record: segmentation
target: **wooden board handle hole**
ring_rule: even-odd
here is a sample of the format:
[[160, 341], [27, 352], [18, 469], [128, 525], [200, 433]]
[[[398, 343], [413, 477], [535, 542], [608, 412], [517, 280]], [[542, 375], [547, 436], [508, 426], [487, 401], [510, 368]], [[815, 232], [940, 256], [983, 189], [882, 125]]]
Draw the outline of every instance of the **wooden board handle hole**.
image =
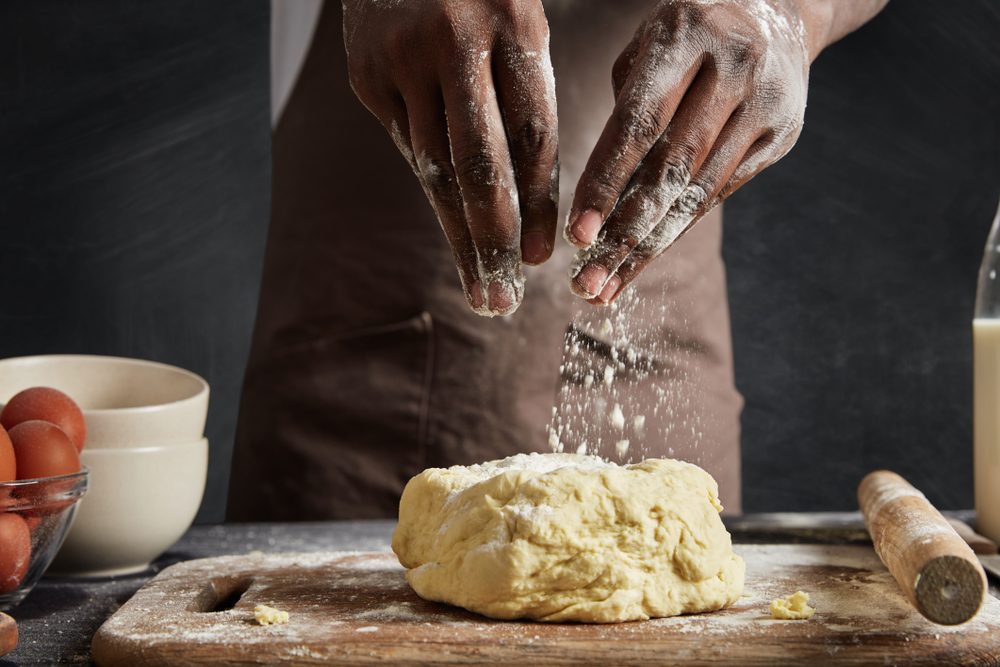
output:
[[204, 595], [200, 596], [197, 611], [205, 613], [215, 613], [228, 611], [234, 608], [253, 583], [253, 579], [244, 577], [222, 577], [213, 579]]

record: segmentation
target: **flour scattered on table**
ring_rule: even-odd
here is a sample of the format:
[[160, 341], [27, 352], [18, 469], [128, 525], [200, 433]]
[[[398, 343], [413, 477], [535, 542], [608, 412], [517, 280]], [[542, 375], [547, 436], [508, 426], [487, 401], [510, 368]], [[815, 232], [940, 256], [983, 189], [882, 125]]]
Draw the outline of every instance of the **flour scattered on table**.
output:
[[773, 619], [784, 620], [805, 620], [811, 618], [815, 612], [815, 608], [808, 606], [809, 594], [800, 590], [788, 596], [780, 598], [773, 599], [770, 604], [770, 612]]
[[266, 605], [261, 604], [254, 607], [254, 616], [257, 623], [263, 626], [285, 624], [289, 623], [289, 613]]

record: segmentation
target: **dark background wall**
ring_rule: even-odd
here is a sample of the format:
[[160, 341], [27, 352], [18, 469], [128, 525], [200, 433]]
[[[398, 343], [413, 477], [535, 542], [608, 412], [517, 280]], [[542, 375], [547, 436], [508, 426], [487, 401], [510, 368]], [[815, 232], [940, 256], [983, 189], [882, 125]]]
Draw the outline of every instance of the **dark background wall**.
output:
[[209, 484], [200, 519], [222, 519], [237, 404], [256, 303], [269, 207], [269, 7], [266, 0], [223, 2], [195, 0], [3, 0], [0, 9], [0, 357], [47, 352], [99, 353], [149, 358], [189, 368], [205, 376], [213, 388], [207, 431], [211, 447]]
[[[745, 507], [749, 510], [853, 508], [853, 489], [864, 471], [885, 465], [906, 474], [944, 507], [971, 507], [971, 381], [970, 322], [977, 264], [1000, 189], [1000, 8], [993, 0], [896, 0], [875, 22], [827, 51], [814, 66], [805, 130], [795, 152], [735, 196], [727, 207], [727, 242], [738, 383], [747, 398], [744, 426]], [[200, 520], [221, 519], [239, 390], [253, 318], [269, 207], [268, 7], [266, 0], [221, 1], [183, 0], [6, 0], [0, 8], [0, 357], [45, 352], [86, 352], [146, 357], [180, 365], [205, 375], [214, 388], [208, 431], [212, 444], [210, 483]]]
[[813, 67], [805, 129], [794, 152], [735, 196], [727, 206], [726, 241], [738, 384], [747, 398], [744, 420], [745, 510], [856, 509], [854, 490], [863, 473], [880, 466], [898, 470], [943, 507], [971, 507], [971, 321], [977, 269], [1000, 189], [1000, 3], [990, 0], [952, 2], [896, 0], [872, 23], [822, 54]]

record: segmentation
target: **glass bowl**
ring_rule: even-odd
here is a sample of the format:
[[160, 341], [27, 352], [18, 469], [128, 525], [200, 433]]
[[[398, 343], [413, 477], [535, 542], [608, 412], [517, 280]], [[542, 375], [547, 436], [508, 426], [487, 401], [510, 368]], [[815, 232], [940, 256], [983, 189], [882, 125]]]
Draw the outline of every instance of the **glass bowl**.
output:
[[61, 476], [22, 481], [0, 482], [0, 612], [14, 607], [24, 599], [44, 573], [60, 548], [67, 534], [79, 500], [88, 490], [89, 472], [85, 466], [80, 472]]

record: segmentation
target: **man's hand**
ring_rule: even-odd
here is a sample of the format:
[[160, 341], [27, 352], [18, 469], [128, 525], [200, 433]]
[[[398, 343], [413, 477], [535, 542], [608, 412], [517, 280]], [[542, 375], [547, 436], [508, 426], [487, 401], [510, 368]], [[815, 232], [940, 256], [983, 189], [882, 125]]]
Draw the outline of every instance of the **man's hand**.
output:
[[363, 104], [382, 122], [420, 180], [452, 248], [465, 293], [472, 308], [482, 315], [508, 314], [517, 308], [523, 296], [522, 260], [530, 265], [544, 262], [552, 252], [556, 222], [558, 177], [556, 101], [549, 50], [549, 28], [539, 0], [426, 0], [422, 1], [348, 0], [344, 4], [344, 31], [351, 85]]
[[829, 13], [804, 15], [793, 0], [738, 0], [729, 3], [700, 0], [664, 0], [651, 12], [612, 70], [616, 105], [580, 179], [566, 229], [566, 238], [580, 249], [572, 270], [572, 291], [596, 304], [609, 304], [649, 264], [710, 209], [790, 150], [801, 130], [805, 106], [809, 64], [829, 36]]

